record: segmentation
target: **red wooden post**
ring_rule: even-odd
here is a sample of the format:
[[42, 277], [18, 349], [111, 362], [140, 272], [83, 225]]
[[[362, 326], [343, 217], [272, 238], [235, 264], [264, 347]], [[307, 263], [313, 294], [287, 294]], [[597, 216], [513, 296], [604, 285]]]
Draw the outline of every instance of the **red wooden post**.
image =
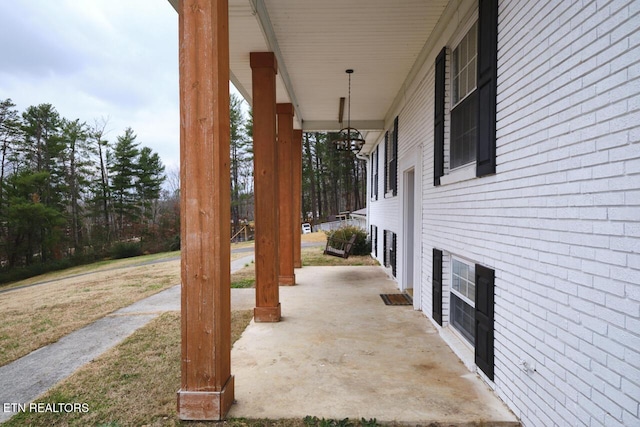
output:
[[293, 231], [294, 211], [293, 176], [293, 118], [294, 112], [293, 105], [289, 103], [279, 103], [276, 108], [278, 120], [278, 181], [279, 203], [279, 285], [295, 285], [294, 262], [294, 235]]
[[250, 63], [252, 70], [253, 102], [254, 166], [255, 214], [255, 259], [256, 281], [256, 306], [254, 310], [254, 318], [256, 322], [278, 322], [281, 318], [281, 309], [279, 299], [279, 263], [278, 240], [279, 229], [278, 210], [278, 178], [276, 132], [276, 99], [275, 78], [277, 71], [277, 62], [272, 52], [251, 52]]
[[181, 364], [182, 378], [177, 400], [179, 418], [186, 420], [223, 420], [234, 400], [234, 379], [230, 372], [231, 331], [230, 292], [230, 182], [229, 157], [230, 130], [229, 111], [229, 65], [228, 8], [227, 0], [181, 0], [179, 4], [180, 107], [181, 197], [181, 240], [182, 250], [181, 269], [182, 359]]

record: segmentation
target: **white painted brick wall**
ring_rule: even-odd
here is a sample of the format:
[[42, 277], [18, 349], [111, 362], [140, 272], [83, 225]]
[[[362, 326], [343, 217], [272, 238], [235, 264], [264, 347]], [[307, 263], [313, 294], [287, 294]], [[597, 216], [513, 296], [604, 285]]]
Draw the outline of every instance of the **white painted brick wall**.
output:
[[[591, 426], [640, 425], [640, 1], [500, 1], [498, 70], [497, 175], [433, 187], [433, 64], [440, 49], [454, 37], [457, 22], [448, 26], [434, 47], [400, 109], [399, 154], [422, 145], [422, 273], [421, 306], [426, 316], [431, 316], [431, 254], [434, 247], [494, 268], [496, 274], [495, 341], [496, 364], [495, 391], [521, 419], [524, 426], [582, 425]], [[371, 220], [380, 230], [392, 229], [401, 237], [401, 196], [385, 200], [380, 189], [380, 200], [371, 203]], [[521, 369], [521, 359], [535, 366], [536, 371], [527, 373]], [[445, 264], [445, 294], [451, 278]], [[378, 252], [381, 258], [383, 242], [380, 237]], [[448, 300], [443, 301], [448, 318]], [[384, 175], [381, 161], [380, 184]]]

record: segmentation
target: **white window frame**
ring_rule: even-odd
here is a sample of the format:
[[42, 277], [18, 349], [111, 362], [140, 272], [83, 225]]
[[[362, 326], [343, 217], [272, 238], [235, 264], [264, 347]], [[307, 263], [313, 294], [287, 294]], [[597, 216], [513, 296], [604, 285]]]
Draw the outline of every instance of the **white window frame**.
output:
[[[448, 323], [455, 332], [458, 335], [468, 344], [474, 347], [474, 342], [470, 341], [468, 337], [463, 333], [453, 321], [454, 311], [455, 309], [451, 295], [454, 295], [470, 307], [475, 310], [475, 263], [455, 255], [451, 255], [450, 260], [450, 268], [449, 275], [450, 285], [448, 290], [450, 295], [449, 300], [449, 304]], [[457, 262], [466, 265], [471, 274], [470, 280], [471, 278], [474, 288], [474, 300], [471, 299], [454, 288], [454, 263]]]
[[[455, 107], [461, 103], [473, 92], [477, 89], [477, 41], [478, 35], [477, 26], [478, 22], [475, 19], [458, 42], [451, 50], [451, 77], [450, 75], [451, 86], [450, 95], [451, 95], [450, 114]], [[476, 47], [475, 53], [473, 60], [475, 64], [473, 70], [474, 80], [474, 84], [473, 88], [469, 90], [456, 101], [455, 98], [457, 94], [453, 89], [455, 79], [453, 65], [455, 51], [459, 48], [474, 26], [476, 27], [476, 36], [475, 34]], [[469, 67], [471, 61], [468, 61], [463, 68]]]
[[[445, 74], [445, 89], [446, 93], [445, 98], [446, 102], [445, 123], [444, 162], [444, 174], [441, 178], [441, 185], [446, 185], [469, 180], [476, 178], [476, 162], [475, 160], [455, 168], [451, 168], [451, 132], [452, 126], [451, 113], [455, 106], [466, 99], [470, 93], [453, 105], [453, 69], [452, 64], [453, 52], [460, 44], [464, 38], [474, 25], [476, 25], [476, 42], [478, 37], [477, 30], [478, 19], [479, 20], [477, 7], [470, 10], [459, 26], [459, 29], [446, 45], [454, 47], [448, 49], [447, 58], [447, 71]], [[477, 66], [477, 49], [476, 51], [476, 68]], [[477, 90], [477, 79], [476, 86], [475, 90]]]

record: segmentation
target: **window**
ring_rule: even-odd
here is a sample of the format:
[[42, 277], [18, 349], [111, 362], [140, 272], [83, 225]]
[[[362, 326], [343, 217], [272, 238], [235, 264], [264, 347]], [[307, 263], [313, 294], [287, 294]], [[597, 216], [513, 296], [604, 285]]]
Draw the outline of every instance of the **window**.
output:
[[474, 265], [465, 262], [457, 258], [452, 258], [451, 303], [450, 322], [456, 330], [460, 332], [464, 338], [473, 344], [475, 340], [475, 270]]
[[392, 129], [385, 134], [385, 196], [389, 195], [393, 196], [397, 196], [397, 164], [398, 142], [398, 117], [396, 117], [394, 121], [394, 125]]
[[475, 161], [476, 155], [476, 127], [478, 106], [476, 93], [477, 31], [477, 26], [475, 23], [459, 44], [453, 51], [451, 60], [452, 64], [451, 70], [452, 94], [451, 125], [450, 158], [450, 168], [454, 169]]
[[487, 376], [490, 380], [494, 380], [494, 317], [495, 271], [480, 264], [472, 264], [453, 256], [447, 256], [451, 261], [451, 274], [446, 276], [451, 278], [450, 291], [443, 295], [443, 251], [433, 248], [432, 314], [433, 318], [438, 324], [443, 325], [443, 296], [450, 297], [449, 318], [449, 324], [474, 346], [476, 364]]
[[[445, 46], [436, 58], [435, 69], [434, 162], [434, 186], [441, 185], [441, 179], [447, 172], [475, 163], [475, 177], [496, 173], [496, 116], [498, 0], [478, 0], [478, 19], [471, 26], [464, 34], [461, 40], [449, 51]], [[445, 95], [448, 87], [450, 95], [450, 111], [445, 111]], [[445, 123], [450, 125], [449, 140], [445, 138]], [[447, 61], [451, 65], [447, 74]]]

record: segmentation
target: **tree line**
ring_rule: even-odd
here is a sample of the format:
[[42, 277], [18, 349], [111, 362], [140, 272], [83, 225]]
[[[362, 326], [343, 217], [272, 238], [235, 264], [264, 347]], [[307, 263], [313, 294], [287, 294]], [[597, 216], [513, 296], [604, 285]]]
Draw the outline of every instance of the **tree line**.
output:
[[[179, 170], [166, 172], [159, 155], [139, 142], [133, 129], [127, 128], [112, 141], [107, 138], [107, 119], [97, 119], [91, 124], [62, 117], [51, 104], [40, 104], [19, 112], [11, 99], [0, 100], [0, 261], [4, 272], [15, 268], [67, 261], [79, 263], [114, 255], [113, 250], [133, 250], [137, 253], [179, 249], [180, 212], [179, 195]], [[353, 211], [366, 206], [366, 165], [352, 153], [336, 151], [332, 143], [333, 133], [304, 133], [302, 151], [303, 163], [302, 192], [303, 220], [317, 223], [343, 211]], [[243, 110], [241, 98], [232, 94], [230, 106], [231, 226], [232, 235], [254, 221], [252, 114]]]
[[302, 187], [303, 195], [302, 204], [304, 220], [314, 224], [328, 220], [333, 216], [345, 211], [352, 212], [366, 207], [366, 163], [362, 160], [358, 159], [352, 151], [337, 151], [332, 141], [338, 136], [333, 133], [312, 132], [303, 134], [303, 178]]
[[51, 104], [32, 105], [20, 114], [11, 98], [0, 102], [0, 258], [4, 269], [48, 263], [65, 259], [88, 257], [97, 258], [107, 255], [117, 243], [135, 242], [141, 250], [153, 250], [175, 237], [179, 229], [179, 211], [171, 194], [161, 196], [165, 175], [165, 168], [158, 154], [139, 143], [133, 129], [128, 128], [112, 142], [106, 138], [107, 121], [102, 119], [90, 124], [62, 117]]

